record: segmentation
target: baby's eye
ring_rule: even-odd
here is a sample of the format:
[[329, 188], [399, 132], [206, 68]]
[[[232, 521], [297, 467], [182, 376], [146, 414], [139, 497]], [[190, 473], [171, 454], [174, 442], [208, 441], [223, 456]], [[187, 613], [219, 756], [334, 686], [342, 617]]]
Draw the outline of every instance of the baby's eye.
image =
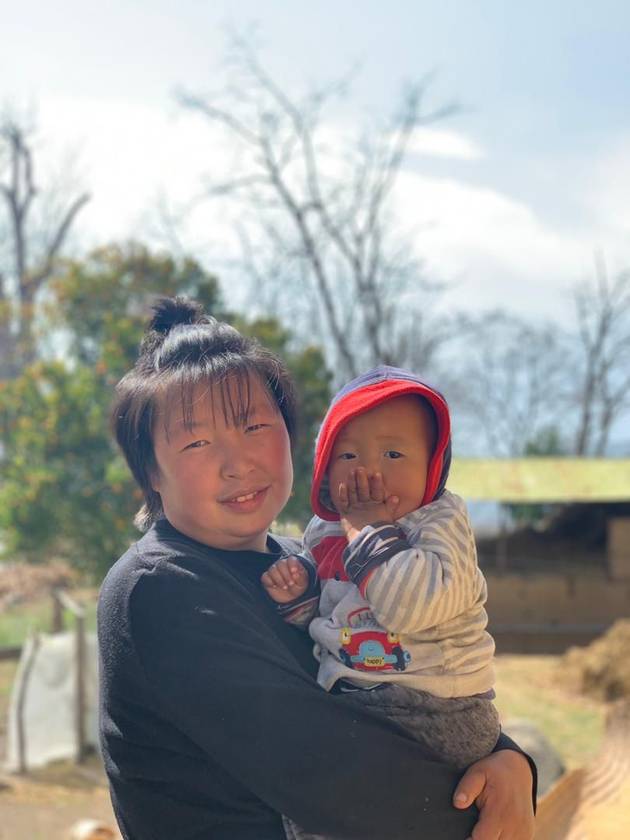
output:
[[384, 453], [386, 458], [393, 459], [397, 459], [403, 457], [402, 453], [399, 452], [395, 450], [388, 450]]
[[341, 460], [350, 460], [356, 458], [355, 454], [351, 452], [345, 452], [341, 454], [337, 457]]
[[201, 439], [191, 443], [184, 447], [184, 450], [194, 449], [203, 447], [209, 445], [209, 441], [205, 439]]

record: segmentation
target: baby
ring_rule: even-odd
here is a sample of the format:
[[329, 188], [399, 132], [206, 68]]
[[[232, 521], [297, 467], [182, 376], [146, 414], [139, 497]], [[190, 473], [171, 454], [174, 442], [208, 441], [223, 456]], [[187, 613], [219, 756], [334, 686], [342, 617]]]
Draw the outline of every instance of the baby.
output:
[[[319, 663], [318, 680], [326, 690], [345, 695], [348, 702], [370, 705], [401, 725], [438, 760], [463, 768], [492, 751], [500, 732], [499, 719], [493, 703], [493, 640], [486, 630], [486, 583], [478, 566], [473, 534], [464, 501], [445, 489], [451, 457], [449, 409], [442, 395], [410, 372], [381, 365], [349, 383], [334, 398], [322, 424], [316, 444], [311, 500], [315, 514], [304, 534], [305, 555], [280, 559], [262, 577], [262, 584], [287, 621], [309, 628]], [[295, 834], [288, 836], [305, 837], [295, 826]]]

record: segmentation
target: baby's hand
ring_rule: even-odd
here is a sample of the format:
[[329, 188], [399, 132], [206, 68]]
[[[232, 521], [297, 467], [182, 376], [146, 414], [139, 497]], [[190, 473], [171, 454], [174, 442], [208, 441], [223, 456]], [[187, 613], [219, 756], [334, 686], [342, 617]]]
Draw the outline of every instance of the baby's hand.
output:
[[261, 577], [261, 583], [268, 594], [276, 603], [283, 604], [289, 603], [304, 594], [308, 585], [308, 573], [302, 564], [292, 555], [287, 558], [282, 558], [274, 563]]
[[356, 537], [363, 527], [379, 522], [394, 522], [399, 500], [395, 495], [387, 496], [382, 476], [379, 472], [369, 475], [363, 466], [351, 471], [349, 481], [340, 483], [339, 487], [340, 521], [349, 542]]

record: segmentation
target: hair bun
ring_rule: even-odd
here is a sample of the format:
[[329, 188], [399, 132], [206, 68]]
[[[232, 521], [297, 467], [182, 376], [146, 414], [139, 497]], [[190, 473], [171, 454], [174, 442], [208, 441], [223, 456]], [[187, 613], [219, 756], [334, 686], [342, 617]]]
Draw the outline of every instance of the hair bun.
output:
[[159, 298], [152, 308], [154, 315], [147, 327], [147, 332], [156, 332], [163, 335], [167, 334], [174, 326], [208, 322], [201, 304], [184, 296]]

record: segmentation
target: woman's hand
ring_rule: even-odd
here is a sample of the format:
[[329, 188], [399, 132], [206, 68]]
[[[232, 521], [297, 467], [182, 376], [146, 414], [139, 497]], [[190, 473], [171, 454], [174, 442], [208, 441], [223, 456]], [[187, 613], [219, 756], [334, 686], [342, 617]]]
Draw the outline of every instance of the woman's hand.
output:
[[532, 802], [532, 771], [526, 758], [515, 750], [502, 749], [473, 764], [465, 773], [455, 791], [453, 801], [455, 807], [464, 808], [474, 802], [480, 810], [480, 816], [471, 836], [473, 840], [532, 840], [534, 833], [534, 818]]

